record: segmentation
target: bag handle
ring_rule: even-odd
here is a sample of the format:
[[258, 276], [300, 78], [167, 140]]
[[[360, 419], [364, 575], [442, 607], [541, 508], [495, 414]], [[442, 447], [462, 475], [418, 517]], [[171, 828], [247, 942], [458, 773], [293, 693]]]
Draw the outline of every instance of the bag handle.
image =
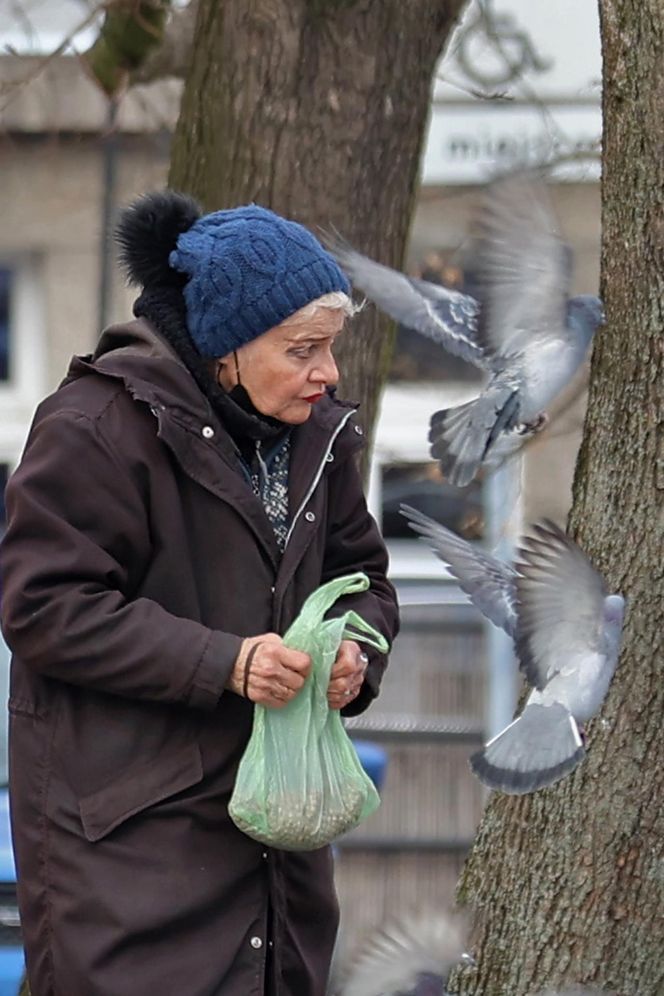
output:
[[357, 639], [382, 653], [387, 653], [389, 649], [389, 644], [382, 634], [364, 620], [358, 613], [353, 610], [349, 610], [344, 617], [344, 622], [343, 639]]
[[369, 578], [361, 572], [333, 579], [327, 582], [310, 594], [304, 603], [296, 620], [290, 628], [295, 629], [304, 618], [309, 626], [316, 620], [322, 621], [326, 613], [337, 601], [342, 596], [365, 591], [370, 587]]

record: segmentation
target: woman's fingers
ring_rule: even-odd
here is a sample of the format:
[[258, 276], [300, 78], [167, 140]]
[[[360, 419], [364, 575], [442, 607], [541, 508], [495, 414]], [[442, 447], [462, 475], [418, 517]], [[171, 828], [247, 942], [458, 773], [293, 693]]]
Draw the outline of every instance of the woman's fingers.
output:
[[247, 696], [254, 702], [272, 707], [280, 707], [288, 703], [302, 688], [311, 668], [311, 660], [309, 655], [273, 642], [262, 644], [252, 660], [247, 683]]
[[363, 682], [368, 660], [367, 656], [356, 642], [348, 640], [341, 643], [335, 663], [331, 671], [331, 676], [328, 688], [328, 703], [331, 709], [340, 709], [354, 700], [359, 693]]
[[[285, 646], [278, 634], [269, 633], [244, 640], [229, 685], [232, 690], [258, 704], [278, 709], [292, 701], [301, 690], [311, 670], [311, 660], [308, 654]], [[334, 709], [341, 709], [356, 698], [361, 689], [368, 660], [367, 656], [355, 641], [347, 640], [341, 643], [335, 662], [331, 670], [328, 692], [328, 705]]]

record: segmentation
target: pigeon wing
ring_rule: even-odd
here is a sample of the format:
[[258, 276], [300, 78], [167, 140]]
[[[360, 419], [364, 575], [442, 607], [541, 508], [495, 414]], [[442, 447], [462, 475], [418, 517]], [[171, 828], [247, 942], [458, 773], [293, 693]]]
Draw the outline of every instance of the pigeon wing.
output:
[[418, 992], [418, 978], [427, 977], [426, 991], [443, 995], [448, 977], [453, 967], [463, 957], [465, 925], [451, 916], [432, 911], [403, 916], [388, 923], [373, 936], [352, 963], [342, 990], [343, 996], [375, 996], [379, 993], [394, 996]]
[[568, 671], [572, 679], [578, 678], [584, 662], [603, 653], [606, 591], [604, 581], [578, 546], [558, 527], [546, 519], [535, 525], [533, 535], [524, 541], [516, 565], [516, 610], [518, 618], [515, 645], [521, 668], [529, 682], [541, 691], [557, 673]]
[[545, 184], [522, 174], [495, 181], [489, 185], [482, 201], [476, 233], [470, 244], [469, 259], [474, 270], [478, 296], [482, 307], [482, 318], [476, 339], [494, 359], [494, 366], [506, 358], [519, 354], [543, 339], [567, 338], [566, 315], [572, 268], [572, 251], [556, 232], [557, 222]]
[[356, 251], [337, 237], [324, 235], [323, 242], [356, 286], [361, 289], [378, 307], [395, 320], [434, 341], [450, 353], [481, 367], [487, 367], [484, 352], [475, 340], [479, 306], [474, 298], [430, 282], [408, 277], [400, 272], [378, 263]]
[[516, 628], [515, 587], [516, 574], [510, 566], [483, 552], [421, 512], [403, 503], [400, 510], [407, 520], [410, 527], [429, 543], [435, 554], [443, 561], [473, 604], [495, 625], [505, 630], [510, 636], [514, 636]]

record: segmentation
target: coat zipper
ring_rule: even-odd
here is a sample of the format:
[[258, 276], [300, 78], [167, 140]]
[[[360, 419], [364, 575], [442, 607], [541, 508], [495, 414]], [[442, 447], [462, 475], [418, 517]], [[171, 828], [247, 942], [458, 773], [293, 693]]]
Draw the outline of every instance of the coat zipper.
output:
[[324, 468], [336, 439], [350, 418], [357, 412], [354, 408], [346, 413], [337, 426], [331, 437], [309, 488], [304, 497], [293, 518], [285, 539], [284, 548], [284, 552], [287, 547], [298, 519], [310, 499], [318, 484], [322, 475]]

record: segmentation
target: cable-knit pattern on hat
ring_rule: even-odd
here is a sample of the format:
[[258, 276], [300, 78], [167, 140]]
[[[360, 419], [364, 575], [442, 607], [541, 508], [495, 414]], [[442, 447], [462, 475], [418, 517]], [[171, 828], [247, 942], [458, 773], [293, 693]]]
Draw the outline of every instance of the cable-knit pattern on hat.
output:
[[209, 357], [223, 356], [266, 332], [318, 297], [333, 291], [350, 292], [349, 282], [333, 258], [306, 228], [256, 204], [212, 213], [201, 218], [177, 238], [177, 246], [168, 257], [171, 267], [188, 277], [184, 290], [188, 331], [200, 354]]

